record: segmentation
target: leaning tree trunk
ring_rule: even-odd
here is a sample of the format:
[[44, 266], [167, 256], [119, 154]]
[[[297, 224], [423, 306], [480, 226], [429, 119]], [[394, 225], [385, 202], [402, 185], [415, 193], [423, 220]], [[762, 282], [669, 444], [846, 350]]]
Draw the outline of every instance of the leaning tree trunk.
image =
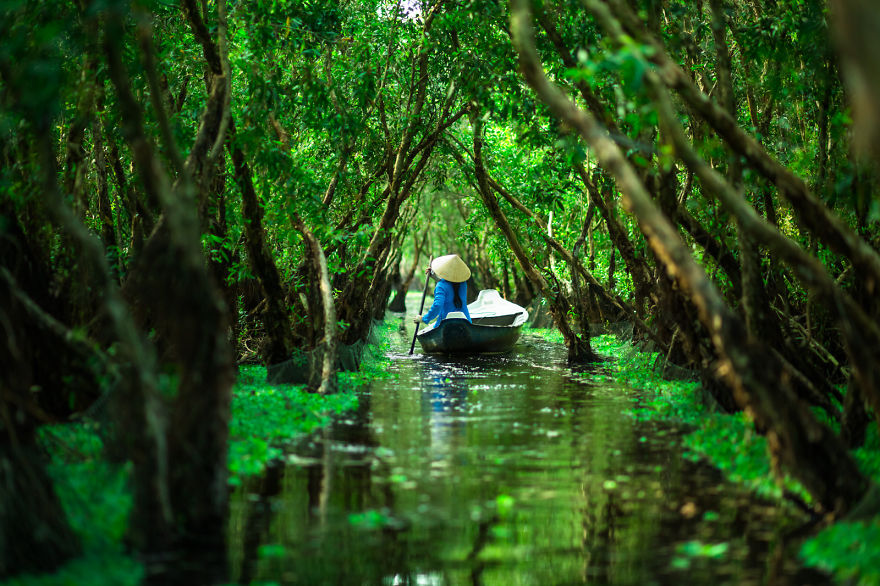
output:
[[[511, 27], [522, 70], [527, 82], [556, 115], [575, 129], [594, 151], [600, 164], [614, 175], [624, 195], [624, 203], [636, 217], [652, 248], [669, 273], [683, 285], [699, 310], [701, 320], [709, 331], [720, 358], [719, 370], [734, 390], [737, 400], [752, 413], [757, 423], [767, 430], [769, 448], [774, 457], [801, 482], [815, 498], [818, 506], [827, 512], [844, 513], [866, 494], [870, 482], [859, 470], [851, 456], [833, 432], [816, 420], [808, 408], [793, 395], [779, 363], [761, 345], [748, 343], [741, 321], [730, 310], [703, 270], [695, 261], [674, 228], [656, 206], [615, 142], [600, 128], [593, 117], [581, 110], [547, 79], [536, 51], [528, 0], [512, 0]], [[614, 30], [605, 6], [596, 0], [587, 0], [588, 7], [608, 29]]]
[[[123, 410], [127, 415], [126, 435], [132, 437], [136, 497], [130, 529], [132, 539], [143, 553], [162, 553], [182, 549], [187, 557], [209, 563], [162, 567], [159, 574], [212, 582], [223, 580], [226, 572], [226, 550], [223, 536], [228, 512], [227, 453], [231, 389], [234, 379], [232, 356], [227, 339], [227, 312], [209, 274], [201, 247], [199, 211], [204, 209], [217, 158], [222, 149], [228, 120], [229, 68], [225, 52], [225, 2], [217, 3], [219, 54], [191, 0], [184, 2], [184, 9], [210, 67], [209, 94], [197, 134], [185, 162], [173, 163], [182, 173], [174, 187], [145, 134], [141, 109], [135, 99], [121, 57], [124, 29], [122, 14], [113, 10], [105, 13], [105, 46], [111, 78], [122, 110], [123, 130], [144, 186], [162, 205], [163, 213], [124, 286], [144, 325], [153, 328], [163, 344], [163, 363], [176, 374], [173, 399], [160, 400], [153, 393], [132, 397]], [[139, 28], [148, 77], [152, 79], [150, 47], [144, 38], [151, 34], [148, 26]], [[176, 152], [176, 144], [169, 139], [165, 147]], [[188, 576], [206, 569], [210, 575]], [[163, 107], [159, 99], [153, 101], [155, 110]], [[153, 444], [144, 443], [145, 435], [152, 437]], [[162, 133], [167, 139], [172, 134], [166, 127]], [[160, 123], [166, 118], [157, 112]]]
[[310, 355], [309, 379], [307, 385], [308, 390], [322, 394], [328, 394], [337, 392], [337, 322], [335, 308], [326, 260], [320, 243], [298, 215], [294, 215], [292, 221], [293, 227], [301, 233], [306, 244], [306, 255], [312, 277], [312, 287], [318, 287], [321, 310], [321, 323], [323, 335]]
[[261, 286], [265, 296], [266, 308], [263, 321], [268, 335], [268, 343], [263, 354], [263, 362], [267, 365], [277, 364], [289, 359], [294, 346], [291, 319], [279, 271], [267, 243], [263, 220], [264, 213], [254, 188], [252, 174], [241, 149], [235, 142], [235, 124], [231, 124], [227, 146], [231, 154], [235, 172], [235, 177], [242, 196], [242, 214], [245, 220], [245, 239], [250, 265]]
[[[802, 225], [833, 251], [849, 259], [872, 306], [878, 305], [876, 292], [880, 289], [880, 253], [848, 226], [819, 199], [810, 190], [806, 183], [769, 154], [759, 141], [745, 131], [727, 111], [695, 86], [690, 75], [671, 59], [662, 43], [647, 35], [640, 20], [622, 0], [614, 0], [609, 3], [614, 9], [616, 18], [620, 18], [626, 26], [626, 33], [653, 48], [646, 56], [656, 65], [659, 78], [665, 86], [676, 91], [693, 113], [702, 117], [725, 143], [754, 169], [776, 185], [779, 193], [788, 200]], [[873, 307], [865, 307], [866, 313], [873, 314]]]
[[509, 244], [527, 277], [548, 301], [555, 324], [562, 334], [568, 349], [568, 361], [576, 363], [595, 362], [599, 358], [592, 350], [590, 343], [590, 334], [588, 329], [579, 335], [573, 330], [568, 320], [570, 305], [560, 290], [554, 291], [549, 284], [533, 265], [496, 199], [491, 192], [488, 176], [483, 163], [482, 152], [482, 123], [477, 113], [471, 112], [471, 122], [473, 129], [474, 159], [474, 170], [480, 195], [496, 225]]
[[406, 294], [413, 280], [418, 267], [421, 254], [427, 243], [429, 230], [425, 229], [420, 243], [417, 238], [413, 237], [414, 247], [414, 259], [402, 281], [395, 294], [395, 296], [388, 307], [391, 311], [402, 312], [406, 310], [405, 301]]

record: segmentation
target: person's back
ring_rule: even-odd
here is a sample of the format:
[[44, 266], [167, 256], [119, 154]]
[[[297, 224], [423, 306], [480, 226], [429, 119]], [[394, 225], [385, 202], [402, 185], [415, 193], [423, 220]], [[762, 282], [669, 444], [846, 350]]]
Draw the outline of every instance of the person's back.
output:
[[447, 314], [454, 311], [461, 311], [469, 322], [471, 320], [467, 306], [467, 280], [470, 276], [470, 270], [458, 255], [453, 254], [440, 257], [433, 260], [428, 272], [437, 278], [438, 282], [434, 290], [434, 300], [430, 309], [424, 316], [417, 317], [415, 321], [420, 321], [427, 324], [437, 316], [439, 322], [446, 318]]
[[429, 310], [422, 319], [423, 323], [428, 323], [436, 317], [438, 318], [438, 322], [444, 320], [449, 312], [458, 311], [463, 312], [467, 320], [471, 321], [466, 301], [467, 297], [467, 282], [456, 283], [450, 282], [444, 279], [440, 279], [434, 289], [434, 302]]

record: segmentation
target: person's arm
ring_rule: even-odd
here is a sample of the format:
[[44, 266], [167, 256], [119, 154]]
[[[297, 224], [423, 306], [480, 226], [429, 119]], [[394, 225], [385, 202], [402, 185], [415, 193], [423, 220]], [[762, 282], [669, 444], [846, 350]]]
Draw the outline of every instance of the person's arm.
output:
[[467, 301], [467, 281], [461, 283], [459, 290], [462, 301], [462, 310], [465, 316], [470, 323], [472, 320], [469, 313]]
[[423, 323], [427, 324], [439, 315], [445, 302], [447, 292], [445, 287], [441, 285], [443, 284], [439, 282], [435, 285], [433, 302], [429, 310], [422, 318]]

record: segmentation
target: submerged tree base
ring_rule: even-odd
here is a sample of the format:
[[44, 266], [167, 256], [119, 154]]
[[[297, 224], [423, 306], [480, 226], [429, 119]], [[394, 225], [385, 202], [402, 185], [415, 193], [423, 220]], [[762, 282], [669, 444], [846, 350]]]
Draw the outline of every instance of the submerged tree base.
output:
[[[672, 380], [662, 375], [665, 367], [662, 353], [640, 351], [629, 342], [611, 335], [593, 337], [593, 347], [598, 353], [609, 357], [604, 377], [609, 372], [614, 379], [650, 392], [652, 397], [633, 406], [633, 417], [643, 420], [661, 419], [682, 422], [693, 429], [684, 439], [691, 458], [709, 462], [731, 480], [745, 485], [757, 496], [803, 512], [803, 504], [811, 505], [810, 495], [791, 477], [779, 478], [773, 471], [765, 438], [755, 430], [753, 423], [744, 412], [733, 414], [724, 413], [712, 397], [694, 377]], [[880, 578], [875, 552], [880, 550], [880, 519], [875, 515], [876, 501], [868, 513], [857, 522], [840, 522], [821, 530], [803, 544], [800, 555], [805, 564], [831, 573], [838, 579], [858, 584], [876, 584]], [[861, 470], [876, 482], [880, 482], [880, 440], [876, 428], [872, 428], [864, 446], [852, 452]], [[558, 332], [548, 331], [545, 335], [551, 339], [562, 339]], [[576, 374], [581, 378], [590, 379], [597, 375], [588, 372]], [[816, 409], [817, 417], [824, 413]], [[811, 521], [821, 521], [814, 516]], [[833, 424], [826, 416], [826, 423]]]
[[[75, 423], [42, 427], [40, 438], [41, 445], [51, 456], [49, 472], [59, 494], [59, 498], [74, 531], [82, 543], [83, 554], [63, 565], [54, 573], [19, 575], [10, 582], [0, 583], [18, 586], [46, 586], [66, 584], [88, 584], [98, 586], [123, 586], [143, 583], [150, 572], [143, 563], [127, 552], [123, 542], [132, 501], [128, 480], [130, 466], [111, 463], [106, 459], [105, 434], [99, 421], [87, 420]], [[319, 395], [307, 392], [304, 385], [271, 385], [266, 382], [266, 368], [259, 366], [242, 366], [233, 393], [229, 442], [229, 487], [236, 487], [248, 476], [263, 474], [270, 464], [283, 456], [285, 445], [314, 431], [330, 422], [333, 416], [356, 408], [358, 404], [357, 390], [370, 381], [388, 376], [382, 340], [397, 324], [377, 324], [373, 343], [362, 349], [363, 360], [360, 371], [339, 373], [340, 392], [332, 395]], [[35, 567], [35, 572], [48, 568], [44, 565]]]

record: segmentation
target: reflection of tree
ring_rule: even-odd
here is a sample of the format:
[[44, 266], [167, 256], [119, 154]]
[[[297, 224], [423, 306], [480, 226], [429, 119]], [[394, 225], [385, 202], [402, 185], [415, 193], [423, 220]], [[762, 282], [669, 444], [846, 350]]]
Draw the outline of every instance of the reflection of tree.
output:
[[[372, 484], [371, 463], [372, 453], [371, 449], [378, 444], [368, 424], [371, 405], [370, 396], [365, 394], [360, 397], [357, 409], [343, 420], [335, 422], [323, 431], [317, 445], [319, 452], [315, 454], [320, 463], [310, 467], [308, 473], [309, 511], [311, 520], [317, 512], [322, 523], [326, 520], [327, 509], [331, 502], [342, 512], [360, 511], [369, 506], [367, 495], [371, 493]], [[357, 446], [362, 450], [348, 450], [344, 456], [332, 449], [334, 445]], [[339, 466], [341, 458], [346, 459]]]
[[[348, 514], [372, 510], [393, 510], [393, 490], [373, 483], [374, 447], [378, 444], [369, 425], [370, 395], [361, 395], [357, 408], [301, 442], [290, 451], [299, 457], [298, 464], [271, 466], [262, 478], [250, 479], [237, 498], [245, 511], [240, 525], [230, 527], [230, 543], [241, 540], [242, 560], [239, 568], [232, 567], [237, 583], [247, 583], [262, 577], [282, 575], [295, 576], [297, 583], [316, 583], [328, 576], [359, 578], [372, 567], [373, 544], [346, 536], [339, 540], [340, 533], [334, 524], [348, 525]], [[292, 558], [260, 559], [259, 549], [265, 545], [283, 545]], [[397, 545], [384, 546], [383, 551], [394, 551]], [[384, 571], [384, 566], [374, 568], [375, 572]], [[387, 560], [384, 555], [375, 559]], [[337, 583], [350, 583], [348, 579]]]
[[479, 559], [479, 555], [486, 546], [491, 541], [491, 531], [492, 527], [498, 524], [500, 520], [499, 515], [492, 515], [491, 517], [481, 520], [478, 524], [477, 534], [475, 538], [472, 548], [467, 557], [467, 561], [472, 564], [470, 576], [472, 584], [477, 585], [482, 583], [482, 574], [487, 564]]
[[[593, 486], [586, 481], [581, 488], [584, 501], [581, 524], [582, 530], [583, 567], [581, 576], [585, 582], [590, 580], [590, 565], [593, 560], [606, 563], [612, 559], [612, 555], [617, 545], [618, 518], [623, 515], [623, 509], [617, 504], [614, 492], [604, 493], [606, 497], [605, 502], [597, 506], [602, 498], [591, 494]], [[612, 565], [608, 563], [607, 574], [610, 580], [613, 569]]]
[[462, 416], [466, 411], [466, 407], [468, 392], [468, 380], [466, 374], [459, 365], [442, 362], [438, 360], [425, 363], [426, 371], [424, 378], [424, 390], [422, 396], [422, 412], [430, 417], [430, 429], [432, 445], [441, 445], [448, 443], [450, 439], [463, 435], [466, 425]]
[[235, 582], [246, 584], [250, 583], [255, 576], [258, 560], [258, 548], [264, 541], [267, 535], [273, 515], [271, 500], [279, 494], [284, 473], [284, 467], [280, 465], [273, 465], [268, 467], [264, 476], [258, 479], [247, 490], [248, 495], [257, 498], [247, 499], [245, 520], [243, 530], [243, 556], [240, 573]]

